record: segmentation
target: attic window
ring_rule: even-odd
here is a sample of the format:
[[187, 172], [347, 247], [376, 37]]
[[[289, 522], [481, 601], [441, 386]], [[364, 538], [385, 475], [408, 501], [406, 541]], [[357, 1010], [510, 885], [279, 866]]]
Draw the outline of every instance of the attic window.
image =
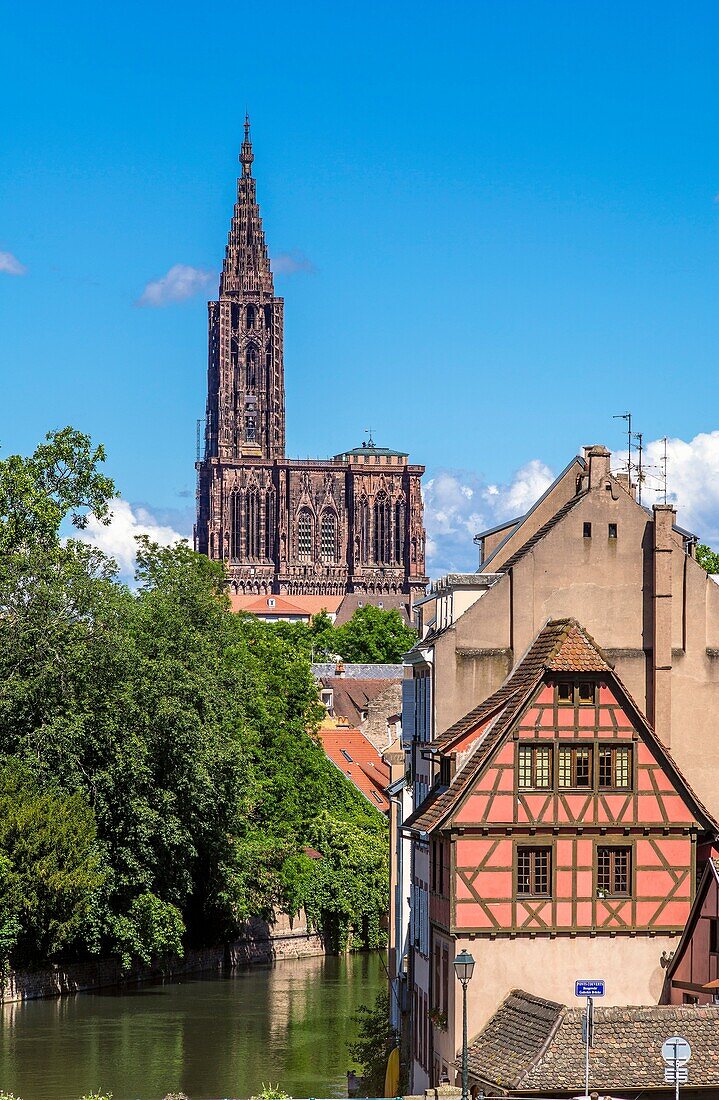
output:
[[267, 601], [267, 607], [272, 608], [276, 606], [276, 602], [273, 598], [269, 598]]
[[378, 804], [382, 804], [382, 800], [380, 796], [374, 791], [372, 791], [371, 794], [374, 799]]
[[617, 538], [617, 523], [608, 523], [608, 537], [611, 541], [613, 539], [616, 540]]
[[566, 682], [559, 682], [556, 687], [556, 696], [558, 705], [573, 705], [573, 684]]
[[351, 755], [344, 748], [340, 749], [341, 754], [348, 763], [353, 763]]
[[591, 538], [592, 534], [592, 526], [591, 522], [583, 522], [583, 538]]
[[595, 686], [594, 682], [588, 681], [581, 681], [577, 687], [577, 700], [580, 705], [594, 705], [595, 701]]

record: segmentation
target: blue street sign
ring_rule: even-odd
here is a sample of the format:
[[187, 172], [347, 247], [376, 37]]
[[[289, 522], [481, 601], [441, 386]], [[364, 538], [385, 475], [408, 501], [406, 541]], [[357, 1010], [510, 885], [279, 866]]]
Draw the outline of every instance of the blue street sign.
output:
[[580, 997], [601, 997], [605, 995], [605, 980], [577, 980], [575, 983], [575, 996]]

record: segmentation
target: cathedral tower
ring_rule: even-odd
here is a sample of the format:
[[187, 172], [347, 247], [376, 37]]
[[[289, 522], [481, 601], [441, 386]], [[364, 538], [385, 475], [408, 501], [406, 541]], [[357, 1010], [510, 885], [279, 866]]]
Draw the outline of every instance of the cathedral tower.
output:
[[236, 608], [261, 595], [284, 594], [299, 602], [308, 597], [344, 597], [348, 612], [365, 602], [401, 609], [409, 617], [413, 598], [423, 594], [426, 586], [420, 481], [424, 468], [409, 464], [407, 454], [369, 443], [326, 460], [286, 459], [283, 348], [283, 299], [275, 296], [272, 272], [256, 196], [249, 122], [246, 118], [236, 199], [220, 280], [218, 300], [209, 303], [208, 378], [204, 456], [197, 464], [198, 480], [195, 549], [226, 564], [229, 585]]
[[239, 158], [242, 171], [237, 183], [237, 196], [226, 248], [219, 289], [219, 300], [208, 303], [209, 327], [208, 397], [206, 423], [206, 453], [223, 459], [256, 458], [271, 460], [285, 457], [285, 429], [283, 354], [283, 300], [275, 296], [271, 268], [256, 196], [256, 184], [252, 174], [253, 157], [249, 121], [246, 117], [244, 139]]

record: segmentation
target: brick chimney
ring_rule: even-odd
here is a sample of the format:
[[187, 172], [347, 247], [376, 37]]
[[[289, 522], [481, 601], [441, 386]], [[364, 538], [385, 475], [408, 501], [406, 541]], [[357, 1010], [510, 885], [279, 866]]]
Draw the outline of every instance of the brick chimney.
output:
[[653, 681], [651, 696], [652, 700], [650, 718], [657, 734], [668, 748], [671, 744], [671, 696], [672, 650], [672, 555], [675, 545], [672, 533], [675, 517], [675, 508], [668, 504], [654, 504], [653, 509], [653, 653], [652, 669]]
[[610, 466], [611, 452], [605, 447], [601, 445], [596, 445], [585, 448], [585, 454], [589, 467], [589, 488], [592, 490], [603, 488], [610, 473]]
[[340, 659], [336, 662], [335, 673], [335, 677], [345, 677], [345, 668], [344, 661]]

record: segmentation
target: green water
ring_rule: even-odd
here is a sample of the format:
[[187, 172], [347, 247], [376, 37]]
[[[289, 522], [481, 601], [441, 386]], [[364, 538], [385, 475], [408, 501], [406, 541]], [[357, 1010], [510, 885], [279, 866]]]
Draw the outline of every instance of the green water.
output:
[[264, 1082], [278, 1084], [293, 1097], [346, 1097], [347, 1044], [356, 1037], [351, 1017], [361, 1003], [371, 1003], [386, 980], [381, 959], [376, 954], [283, 961], [271, 967], [254, 967], [226, 977], [203, 975], [123, 990], [83, 993], [59, 999], [7, 1005], [0, 1009], [0, 1088], [28, 1100], [74, 1100], [93, 1089], [112, 1092], [115, 1100], [160, 1100], [169, 1092], [183, 1091], [193, 1100], [251, 1096]]

